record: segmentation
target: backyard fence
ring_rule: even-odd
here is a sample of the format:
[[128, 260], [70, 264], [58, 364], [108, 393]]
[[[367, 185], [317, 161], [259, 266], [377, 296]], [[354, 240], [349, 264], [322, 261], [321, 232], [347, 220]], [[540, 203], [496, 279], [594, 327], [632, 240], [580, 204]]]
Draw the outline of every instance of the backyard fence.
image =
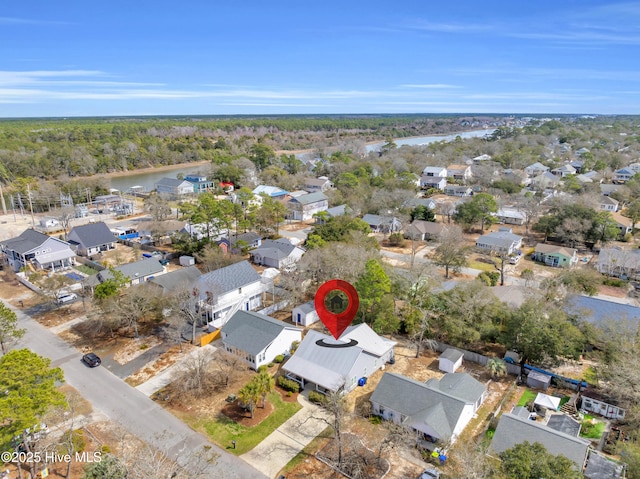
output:
[[[468, 361], [485, 366], [491, 358], [478, 353], [451, 346], [437, 341], [432, 341], [431, 348], [439, 352], [443, 352], [447, 349], [455, 349], [460, 351], [464, 354], [463, 358]], [[505, 363], [507, 373], [516, 376], [520, 375], [520, 366], [506, 362]]]

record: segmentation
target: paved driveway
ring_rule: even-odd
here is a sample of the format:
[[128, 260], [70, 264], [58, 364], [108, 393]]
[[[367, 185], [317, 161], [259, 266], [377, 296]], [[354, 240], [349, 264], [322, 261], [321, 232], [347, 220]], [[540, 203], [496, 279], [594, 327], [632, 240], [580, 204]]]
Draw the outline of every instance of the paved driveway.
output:
[[141, 392], [130, 386], [103, 367], [89, 368], [81, 361], [82, 354], [54, 334], [21, 311], [14, 310], [19, 317], [19, 326], [28, 330], [16, 347], [25, 347], [43, 356], [51, 358], [53, 366], [60, 366], [63, 370], [66, 381], [93, 405], [94, 409], [101, 412], [111, 420], [119, 424], [131, 433], [163, 451], [171, 458], [180, 462], [185, 459], [185, 451], [207, 446], [219, 454], [218, 464], [210, 467], [210, 477], [232, 479], [260, 479], [266, 476], [239, 458], [210, 443], [204, 436], [194, 431], [174, 416], [163, 409]]
[[277, 429], [252, 450], [240, 457], [269, 477], [274, 478], [279, 471], [308, 444], [324, 430], [329, 425], [321, 418], [328, 419], [329, 417], [326, 411], [311, 403], [301, 394], [297, 398], [304, 407]]

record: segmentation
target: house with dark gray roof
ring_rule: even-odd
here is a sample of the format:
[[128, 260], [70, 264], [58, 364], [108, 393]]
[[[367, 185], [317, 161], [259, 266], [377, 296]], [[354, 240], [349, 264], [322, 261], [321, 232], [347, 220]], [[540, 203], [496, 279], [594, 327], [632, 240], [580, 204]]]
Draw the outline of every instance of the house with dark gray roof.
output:
[[188, 266], [167, 273], [149, 280], [149, 284], [156, 286], [161, 289], [162, 294], [166, 294], [176, 292], [182, 289], [186, 289], [191, 290], [202, 274], [196, 266]]
[[521, 248], [523, 239], [520, 235], [513, 234], [510, 228], [501, 228], [497, 231], [488, 233], [481, 236], [476, 240], [476, 247], [479, 249], [497, 253], [505, 253], [509, 255], [514, 254]]
[[[395, 342], [377, 335], [372, 329], [365, 324], [360, 324], [348, 328], [338, 340], [314, 330], [309, 330], [291, 358], [282, 366], [287, 377], [296, 381], [304, 387], [311, 386], [316, 390], [324, 393], [332, 391], [349, 392], [357, 386], [360, 379], [369, 377], [388, 362], [394, 361], [394, 350]], [[327, 347], [326, 345], [339, 344], [350, 344], [354, 344], [347, 347]]]
[[394, 373], [385, 373], [371, 396], [372, 411], [386, 420], [409, 427], [421, 434], [421, 440], [429, 443], [453, 441], [459, 436], [487, 396], [486, 386], [466, 373], [447, 373], [440, 380], [433, 378], [425, 383]]
[[625, 476], [625, 465], [594, 450], [590, 450], [587, 461], [587, 465], [583, 473], [583, 474], [586, 479], [623, 479]]
[[538, 422], [509, 413], [501, 414], [490, 448], [498, 454], [526, 441], [530, 443], [539, 442], [553, 455], [561, 454], [573, 462], [580, 472], [584, 467], [589, 449], [590, 441], [566, 433], [549, 427]]
[[38, 270], [47, 270], [53, 272], [69, 268], [74, 265], [76, 256], [69, 243], [37, 231], [33, 229], [27, 229], [17, 237], [5, 240], [0, 243], [3, 259], [17, 272], [24, 268], [32, 268]]
[[299, 261], [304, 253], [304, 249], [292, 244], [287, 238], [281, 238], [277, 240], [263, 240], [261, 246], [251, 251], [250, 254], [251, 259], [255, 264], [273, 267], [279, 269], [290, 266]]
[[182, 180], [174, 178], [165, 178], [167, 177], [161, 179], [155, 184], [155, 188], [158, 193], [162, 193], [167, 194], [173, 196], [180, 196], [188, 194], [191, 194], [195, 192], [193, 183], [186, 180]]
[[207, 319], [211, 329], [221, 328], [232, 314], [239, 309], [247, 311], [255, 310], [262, 305], [262, 295], [268, 286], [263, 283], [260, 276], [247, 260], [239, 262], [204, 274], [197, 279], [195, 287], [200, 300], [200, 308]]
[[372, 214], [365, 214], [362, 219], [366, 223], [370, 226], [372, 232], [379, 233], [391, 233], [399, 231], [402, 229], [402, 225], [400, 221], [395, 217], [389, 216], [384, 216]]
[[254, 370], [273, 361], [276, 356], [290, 353], [293, 343], [302, 339], [302, 330], [296, 327], [262, 314], [248, 311], [236, 311], [221, 329], [222, 342], [226, 351], [240, 357]]
[[67, 238], [72, 247], [76, 246], [78, 255], [88, 257], [92, 255], [101, 253], [115, 248], [116, 237], [104, 222], [98, 222], [94, 223], [90, 223], [73, 227], [69, 233]]
[[304, 179], [302, 186], [303, 188], [311, 193], [316, 192], [324, 192], [334, 187], [334, 184], [325, 176], [321, 176], [323, 177], [315, 178], [309, 177]]

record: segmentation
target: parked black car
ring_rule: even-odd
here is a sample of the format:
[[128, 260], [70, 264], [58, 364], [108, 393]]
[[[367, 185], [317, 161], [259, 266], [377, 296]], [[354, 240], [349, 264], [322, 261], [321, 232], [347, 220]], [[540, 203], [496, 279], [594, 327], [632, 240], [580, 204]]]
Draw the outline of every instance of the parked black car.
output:
[[101, 359], [94, 353], [87, 353], [82, 357], [82, 361], [89, 366], [93, 368], [99, 366], [101, 363]]

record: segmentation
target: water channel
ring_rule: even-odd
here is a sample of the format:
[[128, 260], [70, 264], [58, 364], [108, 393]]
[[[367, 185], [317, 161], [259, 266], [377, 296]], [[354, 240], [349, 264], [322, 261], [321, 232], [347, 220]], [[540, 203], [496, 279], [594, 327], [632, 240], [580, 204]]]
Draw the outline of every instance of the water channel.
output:
[[[207, 164], [201, 165], [176, 167], [176, 169], [153, 172], [154, 171], [120, 176], [113, 176], [111, 179], [111, 188], [124, 192], [135, 186], [139, 186], [143, 187], [143, 191], [152, 191], [155, 187], [155, 183], [159, 181], [162, 177], [175, 178], [179, 174], [186, 176], [192, 174], [202, 174], [206, 175], [210, 172]], [[416, 146], [442, 141], [448, 142], [455, 140], [456, 137], [467, 138], [482, 137], [490, 134], [495, 130], [491, 129], [484, 129], [475, 131], [463, 132], [447, 135], [418, 137], [394, 139], [394, 141], [398, 147], [405, 145]], [[386, 142], [373, 143], [367, 146], [367, 152], [378, 151]]]

